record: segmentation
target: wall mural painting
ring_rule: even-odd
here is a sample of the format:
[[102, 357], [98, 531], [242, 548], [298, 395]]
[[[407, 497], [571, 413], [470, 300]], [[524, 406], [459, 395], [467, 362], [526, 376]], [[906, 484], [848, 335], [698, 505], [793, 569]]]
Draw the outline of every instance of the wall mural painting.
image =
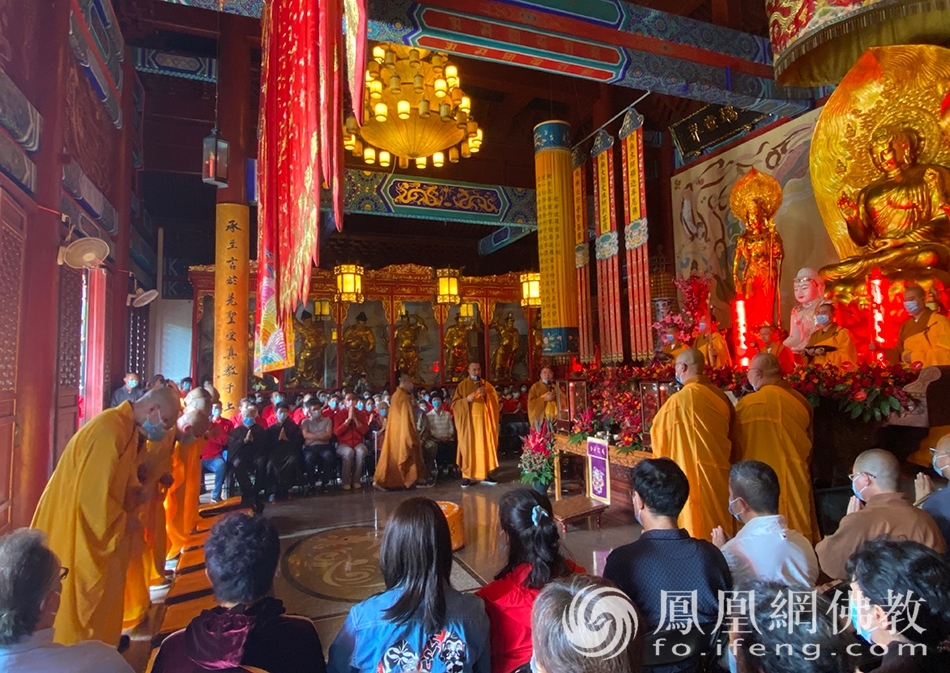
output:
[[836, 261], [838, 257], [819, 215], [808, 167], [811, 140], [820, 109], [768, 130], [715, 155], [687, 166], [671, 177], [675, 244], [677, 252], [676, 274], [683, 277], [708, 274], [712, 279], [711, 301], [716, 319], [726, 326], [731, 324], [730, 299], [736, 295], [731, 271], [736, 242], [743, 228], [729, 209], [729, 195], [737, 180], [752, 168], [774, 177], [783, 188], [783, 203], [775, 217], [776, 229], [784, 241], [786, 254], [780, 283], [781, 315], [786, 325], [790, 309], [795, 305], [792, 289], [794, 276], [801, 267], [817, 268]]

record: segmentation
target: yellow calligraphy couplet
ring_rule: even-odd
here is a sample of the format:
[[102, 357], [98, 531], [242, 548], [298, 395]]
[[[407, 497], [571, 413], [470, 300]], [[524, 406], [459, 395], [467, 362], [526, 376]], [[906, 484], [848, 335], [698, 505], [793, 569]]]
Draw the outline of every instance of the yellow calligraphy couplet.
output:
[[541, 299], [543, 347], [543, 355], [560, 356], [577, 353], [579, 336], [575, 256], [574, 187], [569, 124], [563, 121], [550, 121], [537, 125], [534, 129], [539, 256], [541, 279]]
[[214, 323], [214, 384], [220, 395], [223, 408], [223, 415], [229, 417], [237, 411], [239, 400], [245, 396], [248, 377], [249, 305], [249, 206], [239, 204], [219, 203], [216, 208]]

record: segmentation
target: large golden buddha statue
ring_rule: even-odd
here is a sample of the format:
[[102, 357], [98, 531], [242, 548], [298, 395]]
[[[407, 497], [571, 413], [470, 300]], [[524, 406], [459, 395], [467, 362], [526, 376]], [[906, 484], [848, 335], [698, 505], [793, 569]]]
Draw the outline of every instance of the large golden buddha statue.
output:
[[860, 190], [855, 201], [844, 192], [838, 200], [838, 206], [847, 225], [848, 234], [854, 243], [862, 248], [861, 253], [821, 269], [822, 275], [832, 283], [853, 282], [864, 283], [869, 273], [877, 267], [885, 271], [905, 271], [931, 269], [950, 271], [950, 247], [946, 244], [950, 230], [950, 169], [944, 166], [919, 163], [922, 141], [915, 129], [893, 125], [880, 127], [873, 133], [868, 151], [880, 177]]

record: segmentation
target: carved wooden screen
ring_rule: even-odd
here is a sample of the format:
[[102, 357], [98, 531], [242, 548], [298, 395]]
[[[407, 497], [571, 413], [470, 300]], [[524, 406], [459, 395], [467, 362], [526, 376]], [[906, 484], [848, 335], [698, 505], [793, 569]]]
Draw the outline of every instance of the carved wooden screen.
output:
[[58, 366], [58, 378], [54, 432], [54, 467], [68, 442], [78, 427], [78, 398], [79, 394], [82, 338], [82, 310], [83, 272], [64, 265], [60, 267], [59, 282]]
[[149, 326], [149, 306], [138, 308], [130, 307], [128, 315], [128, 337], [126, 371], [137, 373], [142, 379], [142, 385], [145, 385], [148, 374], [147, 368]]
[[23, 278], [24, 242], [26, 219], [25, 213], [6, 191], [0, 190], [0, 535], [10, 529], [12, 515], [12, 469], [15, 453], [18, 449], [16, 414], [17, 392], [17, 370], [20, 340], [20, 315]]

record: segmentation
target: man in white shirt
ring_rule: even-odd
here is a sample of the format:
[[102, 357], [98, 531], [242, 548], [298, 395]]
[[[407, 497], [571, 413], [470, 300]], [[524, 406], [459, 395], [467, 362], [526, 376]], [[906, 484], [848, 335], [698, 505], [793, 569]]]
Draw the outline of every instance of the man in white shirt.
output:
[[116, 649], [99, 641], [86, 641], [67, 646], [53, 642], [53, 623], [60, 604], [62, 581], [69, 570], [62, 567], [57, 557], [46, 545], [42, 531], [23, 528], [0, 537], [0, 670], [9, 673], [133, 673], [133, 670]]
[[440, 393], [434, 393], [431, 398], [432, 410], [427, 413], [428, 428], [431, 436], [437, 446], [436, 455], [437, 468], [440, 476], [448, 476], [454, 467], [457, 448], [455, 440], [455, 426], [453, 416], [448, 410]]
[[780, 582], [784, 584], [814, 587], [819, 575], [818, 559], [812, 546], [802, 534], [788, 528], [785, 518], [778, 514], [780, 485], [774, 469], [762, 461], [748, 460], [733, 465], [730, 471], [729, 496], [729, 512], [744, 526], [731, 541], [720, 526], [712, 530], [712, 541], [722, 552], [729, 566], [736, 586], [755, 580]]

